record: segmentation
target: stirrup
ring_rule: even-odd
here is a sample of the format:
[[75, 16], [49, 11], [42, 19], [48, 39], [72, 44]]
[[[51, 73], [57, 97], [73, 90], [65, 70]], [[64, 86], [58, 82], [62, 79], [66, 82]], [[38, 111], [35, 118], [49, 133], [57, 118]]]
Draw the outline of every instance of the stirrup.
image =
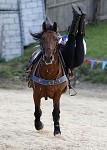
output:
[[[75, 89], [74, 90], [73, 86], [70, 86], [69, 89], [69, 94], [70, 96], [74, 96], [78, 94], [77, 93]], [[74, 92], [74, 94], [71, 94], [71, 88]]]
[[[70, 97], [71, 96], [74, 96], [78, 93], [76, 91], [71, 84], [71, 82], [72, 81], [68, 80], [69, 84], [68, 82], [69, 92]], [[71, 94], [71, 90], [73, 90], [74, 94]]]

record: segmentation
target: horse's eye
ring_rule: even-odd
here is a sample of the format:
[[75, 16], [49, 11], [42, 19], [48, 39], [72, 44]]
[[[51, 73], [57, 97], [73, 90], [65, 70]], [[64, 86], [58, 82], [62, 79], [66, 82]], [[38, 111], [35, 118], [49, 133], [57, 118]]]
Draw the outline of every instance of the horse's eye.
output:
[[44, 36], [43, 38], [42, 36], [42, 41], [45, 40]]

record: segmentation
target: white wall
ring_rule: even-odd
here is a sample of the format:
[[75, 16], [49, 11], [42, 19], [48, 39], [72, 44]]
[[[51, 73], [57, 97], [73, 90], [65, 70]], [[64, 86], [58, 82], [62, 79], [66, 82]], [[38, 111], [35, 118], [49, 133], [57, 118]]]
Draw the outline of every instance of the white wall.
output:
[[0, 58], [7, 60], [9, 60], [19, 56], [22, 54], [22, 47], [21, 42], [20, 29], [19, 18], [18, 5], [17, 0], [0, 0]]
[[21, 16], [22, 28], [23, 42], [24, 46], [26, 46], [33, 42], [34, 42], [29, 32], [30, 31], [35, 32], [33, 33], [37, 32], [40, 32], [41, 30], [41, 26], [43, 22], [45, 17], [44, 14], [45, 14], [44, 11], [45, 11], [44, 8], [44, 0], [20, 0], [20, 8]]
[[19, 56], [22, 55], [23, 51], [23, 46], [26, 46], [30, 44], [34, 41], [29, 32], [29, 30], [35, 33], [36, 32], [40, 32], [41, 30], [41, 26], [44, 20], [45, 16], [44, 4], [44, 0], [0, 0], [0, 59], [2, 59], [9, 60]]

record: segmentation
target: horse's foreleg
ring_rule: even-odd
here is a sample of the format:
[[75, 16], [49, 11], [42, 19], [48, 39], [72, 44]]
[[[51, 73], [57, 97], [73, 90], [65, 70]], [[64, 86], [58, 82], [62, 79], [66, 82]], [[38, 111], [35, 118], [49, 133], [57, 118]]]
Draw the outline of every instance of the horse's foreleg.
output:
[[59, 122], [60, 116], [60, 97], [58, 96], [59, 97], [55, 96], [53, 100], [53, 112], [52, 112], [54, 124], [54, 135], [61, 134]]
[[42, 114], [42, 112], [40, 108], [40, 104], [41, 100], [36, 96], [35, 97], [35, 93], [33, 97], [34, 97], [35, 108], [35, 112], [34, 113], [35, 119], [34, 123], [36, 130], [41, 130], [44, 126], [42, 122], [41, 123], [40, 118]]
[[41, 123], [40, 118], [42, 114], [42, 112], [40, 108], [39, 110], [36, 106], [35, 109], [35, 113], [34, 111], [35, 121], [34, 123], [36, 130], [41, 130], [44, 126], [42, 122]]

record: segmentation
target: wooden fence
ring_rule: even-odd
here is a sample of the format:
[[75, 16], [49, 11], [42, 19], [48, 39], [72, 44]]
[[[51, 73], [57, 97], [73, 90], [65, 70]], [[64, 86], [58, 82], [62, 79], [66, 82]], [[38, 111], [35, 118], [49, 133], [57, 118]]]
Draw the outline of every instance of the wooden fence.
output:
[[45, 0], [46, 12], [47, 16], [52, 20], [52, 22], [56, 21], [58, 24], [59, 30], [62, 31], [67, 30], [68, 26], [71, 24], [72, 20], [72, 3], [76, 3], [80, 2], [84, 4], [85, 5], [87, 10], [87, 14], [86, 21], [89, 23], [94, 21], [103, 20], [107, 19], [107, 0]]

